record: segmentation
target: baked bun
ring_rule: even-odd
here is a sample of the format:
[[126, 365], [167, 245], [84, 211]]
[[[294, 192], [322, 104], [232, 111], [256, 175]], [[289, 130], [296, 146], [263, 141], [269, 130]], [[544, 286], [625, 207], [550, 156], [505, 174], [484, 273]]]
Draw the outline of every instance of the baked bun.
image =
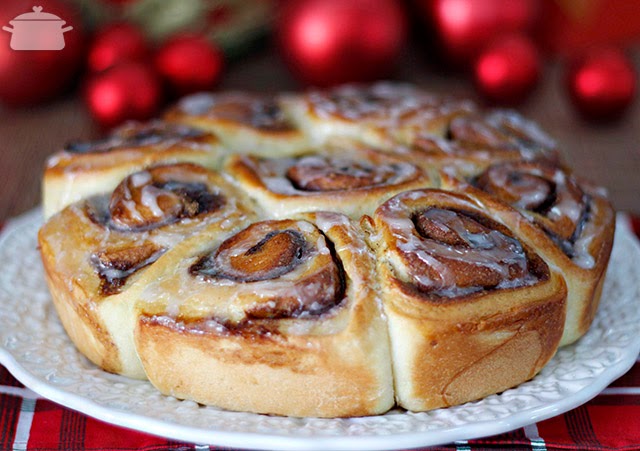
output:
[[528, 244], [532, 246], [561, 272], [568, 286], [567, 315], [561, 345], [573, 343], [587, 331], [594, 318], [599, 303], [606, 270], [613, 243], [613, 235], [615, 227], [615, 213], [611, 205], [602, 192], [577, 178], [562, 168], [549, 164], [537, 164], [529, 162], [507, 162], [493, 165], [467, 183], [448, 177], [448, 187], [478, 195], [478, 191], [489, 194], [485, 201], [494, 207], [496, 216], [513, 221], [524, 234]]
[[565, 281], [536, 251], [528, 247], [518, 235], [513, 224], [505, 225], [492, 218], [490, 207], [464, 195], [440, 190], [417, 190], [402, 193], [382, 204], [371, 218], [363, 219], [371, 232], [370, 244], [376, 251], [384, 307], [387, 317], [392, 350], [396, 396], [399, 406], [418, 411], [459, 404], [502, 391], [534, 376], [554, 355], [563, 331], [566, 293]]
[[65, 328], [81, 352], [106, 371], [149, 380], [164, 394], [232, 410], [299, 417], [345, 417], [382, 414], [395, 406], [417, 412], [468, 402], [513, 387], [534, 377], [562, 346], [574, 342], [587, 332], [596, 312], [613, 243], [615, 214], [603, 191], [573, 176], [556, 143], [533, 123], [510, 110], [482, 110], [470, 102], [432, 94], [411, 85], [382, 82], [294, 94], [202, 93], [187, 97], [168, 110], [162, 121], [125, 126], [103, 142], [77, 143], [52, 158], [45, 174], [45, 211], [51, 216], [38, 234], [50, 292]]
[[145, 287], [137, 303], [141, 313], [135, 335], [137, 350], [150, 381], [163, 393], [229, 409], [294, 416], [342, 417], [380, 414], [391, 408], [394, 402], [387, 330], [376, 286], [373, 255], [367, 250], [362, 235], [346, 217], [333, 213], [316, 212], [298, 216], [294, 219], [261, 221], [231, 234], [208, 231], [167, 254], [163, 262], [146, 275]]
[[410, 146], [397, 148], [396, 152], [402, 157], [427, 168], [438, 168], [446, 171], [457, 177], [468, 177], [477, 175], [489, 166], [502, 161], [513, 161], [546, 162], [556, 166], [561, 166], [562, 158], [554, 140], [543, 131], [534, 123], [526, 119], [513, 110], [492, 110], [487, 112], [476, 112], [472, 114], [455, 116], [450, 122], [445, 136], [423, 133], [418, 134]]
[[242, 223], [253, 215], [252, 209], [242, 202], [242, 195], [219, 175], [192, 164], [184, 163], [174, 165], [158, 166], [134, 173], [123, 180], [110, 195], [97, 195], [72, 205], [50, 219], [40, 230], [38, 240], [48, 282], [54, 302], [66, 331], [83, 354], [105, 370], [136, 378], [145, 379], [132, 339], [133, 326], [136, 320], [133, 311], [137, 280], [143, 273], [162, 259], [165, 253], [186, 236], [200, 231], [206, 226], [223, 229]]
[[416, 136], [426, 133], [435, 136], [444, 136], [452, 118], [472, 112], [476, 109], [473, 103], [452, 98], [435, 95], [408, 84], [380, 82], [369, 86], [361, 85], [344, 85], [324, 91], [312, 90], [303, 95], [285, 96], [282, 101], [283, 107], [289, 116], [308, 136], [313, 143], [322, 144], [335, 136], [349, 137], [383, 149], [393, 149], [399, 144], [409, 144], [414, 142]]
[[223, 93], [196, 93], [182, 99], [164, 115], [165, 120], [197, 127], [219, 135], [225, 146], [237, 152], [255, 155], [274, 156], [284, 156], [294, 154], [304, 148], [308, 142], [307, 138], [289, 118], [282, 109], [279, 97], [238, 92], [227, 92]]
[[343, 141], [295, 157], [263, 158], [241, 155], [231, 156], [223, 168], [251, 197], [274, 217], [285, 218], [294, 213], [318, 210], [338, 211], [358, 220], [363, 214], [370, 214], [385, 200], [400, 192], [417, 188], [434, 186], [440, 183], [437, 173], [355, 142]]
[[48, 218], [72, 203], [95, 194], [107, 193], [114, 189], [125, 176], [154, 164], [181, 162], [190, 162], [213, 168], [218, 167], [224, 154], [218, 138], [209, 132], [178, 124], [171, 124], [157, 120], [146, 123], [129, 122], [116, 129], [106, 138], [92, 141], [78, 141], [69, 143], [63, 150], [52, 155], [47, 161], [43, 179], [43, 197], [44, 217]]

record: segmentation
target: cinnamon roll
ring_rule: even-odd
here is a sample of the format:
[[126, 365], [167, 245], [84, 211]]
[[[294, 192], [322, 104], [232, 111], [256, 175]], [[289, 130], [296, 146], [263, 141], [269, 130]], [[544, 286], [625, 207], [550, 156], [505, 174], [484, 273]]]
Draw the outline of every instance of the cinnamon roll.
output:
[[615, 224], [615, 212], [602, 191], [580, 181], [569, 172], [553, 165], [524, 162], [509, 162], [492, 166], [470, 181], [471, 189], [466, 183], [448, 179], [451, 188], [473, 192], [474, 188], [490, 195], [485, 202], [491, 202], [498, 216], [505, 218], [514, 216], [522, 219], [516, 223], [528, 243], [563, 273], [568, 286], [567, 316], [561, 345], [570, 344], [582, 336], [588, 329], [597, 311], [606, 270], [612, 247]]
[[370, 232], [369, 241], [376, 251], [378, 272], [391, 343], [396, 395], [399, 406], [418, 411], [459, 404], [499, 392], [532, 378], [556, 352], [563, 329], [565, 311], [566, 287], [561, 275], [520, 238], [517, 229], [494, 220], [490, 206], [464, 195], [440, 190], [416, 190], [402, 193], [382, 204], [372, 218], [364, 217], [363, 224]]
[[456, 116], [450, 122], [445, 136], [437, 136], [430, 134], [419, 134], [410, 147], [397, 149], [398, 155], [415, 162], [424, 167], [438, 167], [458, 177], [474, 177], [490, 166], [499, 162], [518, 161], [544, 162], [557, 165], [561, 165], [561, 157], [555, 142], [534, 123], [524, 118], [514, 110], [493, 110], [486, 114], [478, 113]]
[[412, 85], [386, 82], [380, 82], [372, 85], [344, 85], [324, 91], [313, 90], [301, 95], [288, 97], [283, 100], [283, 108], [288, 111], [289, 115], [308, 135], [314, 144], [321, 145], [334, 136], [342, 136], [360, 140], [370, 145], [390, 150], [394, 149], [400, 144], [411, 144], [418, 134], [426, 133], [431, 135], [444, 136], [451, 120], [458, 115], [467, 114], [476, 108], [472, 102], [431, 94]]
[[44, 217], [48, 218], [72, 203], [90, 196], [111, 191], [124, 177], [149, 165], [178, 162], [190, 162], [213, 168], [218, 167], [224, 154], [217, 137], [210, 133], [179, 124], [169, 124], [158, 120], [147, 123], [130, 122], [116, 129], [108, 137], [99, 140], [71, 142], [61, 151], [54, 154], [48, 159], [44, 173], [43, 184], [43, 197]]
[[413, 164], [353, 142], [342, 141], [337, 147], [325, 146], [315, 152], [287, 158], [261, 158], [246, 156], [232, 156], [225, 165], [225, 169], [254, 200], [265, 208], [270, 216], [280, 218], [302, 211], [325, 210], [338, 211], [356, 219], [366, 213], [371, 214], [380, 203], [398, 193], [410, 189], [434, 186], [440, 182], [436, 172], [422, 169]]
[[525, 118], [515, 111], [497, 109], [484, 114], [480, 113], [455, 117], [450, 123], [447, 135], [449, 139], [466, 145], [481, 146], [494, 151], [499, 158], [499, 151], [515, 154], [518, 159], [528, 161], [546, 161], [554, 163], [559, 163], [561, 157], [556, 142], [533, 122]]
[[368, 415], [386, 412], [393, 404], [393, 386], [387, 334], [376, 287], [374, 259], [356, 225], [342, 214], [317, 212], [300, 215], [293, 219], [265, 220], [229, 233], [207, 233], [185, 242], [166, 255], [166, 259], [145, 275], [145, 287], [139, 298], [140, 317], [135, 334], [137, 350], [150, 380], [162, 393], [228, 409], [293, 416], [339, 417]]
[[306, 136], [299, 130], [284, 112], [278, 97], [237, 92], [227, 92], [225, 93], [199, 93], [188, 96], [182, 99], [165, 113], [164, 120], [184, 124], [213, 132], [220, 137], [224, 145], [236, 152], [257, 155], [285, 156], [294, 154], [305, 148], [307, 144]]
[[224, 230], [247, 222], [254, 214], [239, 192], [219, 175], [189, 163], [154, 167], [134, 173], [123, 180], [110, 195], [98, 195], [71, 205], [53, 217], [41, 228], [38, 238], [48, 284], [57, 310], [67, 332], [84, 355], [105, 370], [137, 378], [145, 377], [134, 347], [132, 334], [135, 321], [133, 306], [137, 281], [144, 272], [161, 260], [166, 252], [187, 236], [208, 227]]

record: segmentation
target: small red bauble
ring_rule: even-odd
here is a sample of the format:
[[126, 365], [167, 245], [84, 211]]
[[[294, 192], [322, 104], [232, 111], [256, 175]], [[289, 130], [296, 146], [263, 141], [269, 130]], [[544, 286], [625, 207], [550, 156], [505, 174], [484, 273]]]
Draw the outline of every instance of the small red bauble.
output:
[[587, 119], [607, 121], [619, 118], [632, 102], [635, 96], [637, 80], [633, 64], [630, 60], [621, 50], [614, 48], [600, 48], [591, 50], [582, 56], [575, 59], [569, 67], [567, 78], [568, 91], [575, 107]]
[[104, 127], [112, 127], [126, 120], [142, 120], [150, 118], [157, 112], [162, 100], [162, 86], [159, 77], [149, 66], [139, 62], [125, 62], [114, 66], [105, 71], [92, 75], [87, 82], [84, 98], [88, 108], [93, 117]]
[[527, 98], [539, 80], [541, 71], [541, 65], [539, 53], [531, 39], [523, 35], [510, 35], [499, 38], [481, 53], [474, 66], [474, 78], [479, 91], [490, 102], [506, 105], [513, 105], [521, 102]]
[[[0, 102], [10, 106], [21, 106], [30, 105], [49, 100], [60, 95], [71, 86], [82, 65], [84, 49], [84, 36], [82, 22], [74, 9], [69, 4], [56, 0], [42, 0], [35, 4], [42, 7], [42, 12], [55, 15], [65, 22], [64, 27], [72, 26], [72, 30], [64, 32], [64, 48], [60, 50], [13, 50], [10, 45], [13, 33], [0, 30]], [[10, 22], [19, 15], [32, 12], [33, 4], [19, 0], [3, 0], [0, 10], [0, 24], [12, 28]], [[30, 31], [22, 27], [21, 32]]]
[[132, 24], [131, 23], [114, 23], [107, 25], [96, 33], [88, 51], [87, 62], [89, 70], [96, 72], [104, 70], [121, 62], [128, 61], [142, 60], [148, 55], [149, 47], [143, 32]]
[[436, 33], [443, 56], [450, 62], [460, 66], [468, 66], [472, 64], [481, 50], [498, 36], [502, 34], [531, 31], [539, 18], [540, 0], [419, 0], [418, 3]]
[[406, 15], [401, 2], [394, 0], [301, 0], [285, 3], [277, 24], [277, 36], [280, 49], [284, 59], [294, 74], [305, 83], [318, 86], [328, 86], [348, 82], [369, 81], [388, 76], [391, 72], [404, 44], [407, 32]]
[[171, 37], [158, 49], [154, 61], [156, 70], [164, 79], [175, 94], [182, 95], [213, 88], [220, 78], [224, 64], [224, 57], [222, 51], [202, 35], [189, 35], [185, 34]]

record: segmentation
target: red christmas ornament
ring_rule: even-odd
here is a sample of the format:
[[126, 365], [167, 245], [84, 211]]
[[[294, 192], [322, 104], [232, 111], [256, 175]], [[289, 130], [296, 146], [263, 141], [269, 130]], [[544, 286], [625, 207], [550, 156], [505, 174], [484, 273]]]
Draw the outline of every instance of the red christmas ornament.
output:
[[162, 86], [159, 77], [150, 67], [140, 62], [125, 62], [114, 66], [105, 71], [92, 75], [87, 82], [84, 99], [93, 117], [104, 127], [111, 127], [127, 120], [142, 120], [150, 118], [157, 112], [162, 100]]
[[468, 66], [472, 64], [481, 50], [499, 35], [517, 32], [526, 32], [532, 30], [539, 16], [540, 0], [418, 0], [418, 4], [432, 26], [441, 47], [441, 52], [447, 61], [459, 66]]
[[369, 81], [388, 76], [392, 70], [405, 41], [407, 30], [406, 15], [401, 3], [394, 0], [301, 0], [285, 3], [277, 24], [277, 37], [280, 49], [285, 61], [296, 76], [305, 83], [320, 86], [328, 86], [348, 82]]
[[614, 48], [600, 48], [591, 50], [582, 56], [575, 59], [569, 67], [567, 78], [568, 91], [575, 107], [587, 119], [607, 121], [619, 118], [632, 102], [635, 96], [637, 80], [633, 64], [621, 50]]
[[[27, 13], [33, 13], [32, 4], [21, 0], [3, 0], [0, 10], [0, 25], [14, 29], [13, 33], [0, 30], [0, 102], [10, 106], [19, 106], [30, 105], [49, 100], [61, 94], [70, 87], [82, 64], [84, 36], [82, 22], [74, 10], [66, 3], [55, 0], [42, 0], [35, 4], [42, 7], [41, 13], [51, 14], [60, 18], [60, 29], [46, 28], [54, 31], [53, 39], [64, 38], [64, 47], [60, 50], [13, 50], [10, 43], [13, 38], [20, 39], [19, 34], [29, 30], [16, 24], [9, 23], [18, 16]], [[70, 26], [74, 28], [63, 33], [62, 29]]]
[[537, 83], [540, 77], [541, 67], [540, 57], [537, 49], [531, 39], [523, 35], [511, 35], [499, 38], [484, 51], [478, 58], [474, 67], [474, 78], [479, 91], [485, 98], [494, 103], [506, 105], [518, 104], [527, 98]]
[[149, 49], [145, 36], [140, 29], [129, 23], [113, 23], [107, 25], [96, 33], [92, 43], [88, 52], [87, 63], [89, 70], [96, 72], [104, 70], [116, 64], [124, 61], [141, 60], [147, 56]]
[[224, 63], [224, 57], [222, 51], [203, 36], [183, 34], [171, 37], [158, 49], [154, 61], [156, 70], [163, 77], [174, 93], [183, 95], [203, 90], [210, 90], [220, 79]]

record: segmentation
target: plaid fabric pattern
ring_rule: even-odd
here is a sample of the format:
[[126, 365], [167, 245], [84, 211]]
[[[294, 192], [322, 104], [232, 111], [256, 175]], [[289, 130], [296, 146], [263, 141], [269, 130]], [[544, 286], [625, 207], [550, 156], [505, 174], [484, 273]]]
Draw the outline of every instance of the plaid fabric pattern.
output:
[[[0, 366], [0, 450], [52, 451], [57, 450], [142, 450], [146, 451], [167, 450], [228, 450], [229, 448], [183, 443], [111, 425], [66, 408], [40, 397], [19, 383], [4, 367]], [[564, 414], [500, 435], [441, 446], [425, 448], [434, 451], [476, 451], [506, 449], [535, 451], [554, 450], [640, 450], [640, 358], [629, 372], [614, 382], [595, 398], [587, 403]], [[635, 231], [640, 235], [640, 219], [634, 218], [632, 222]]]

